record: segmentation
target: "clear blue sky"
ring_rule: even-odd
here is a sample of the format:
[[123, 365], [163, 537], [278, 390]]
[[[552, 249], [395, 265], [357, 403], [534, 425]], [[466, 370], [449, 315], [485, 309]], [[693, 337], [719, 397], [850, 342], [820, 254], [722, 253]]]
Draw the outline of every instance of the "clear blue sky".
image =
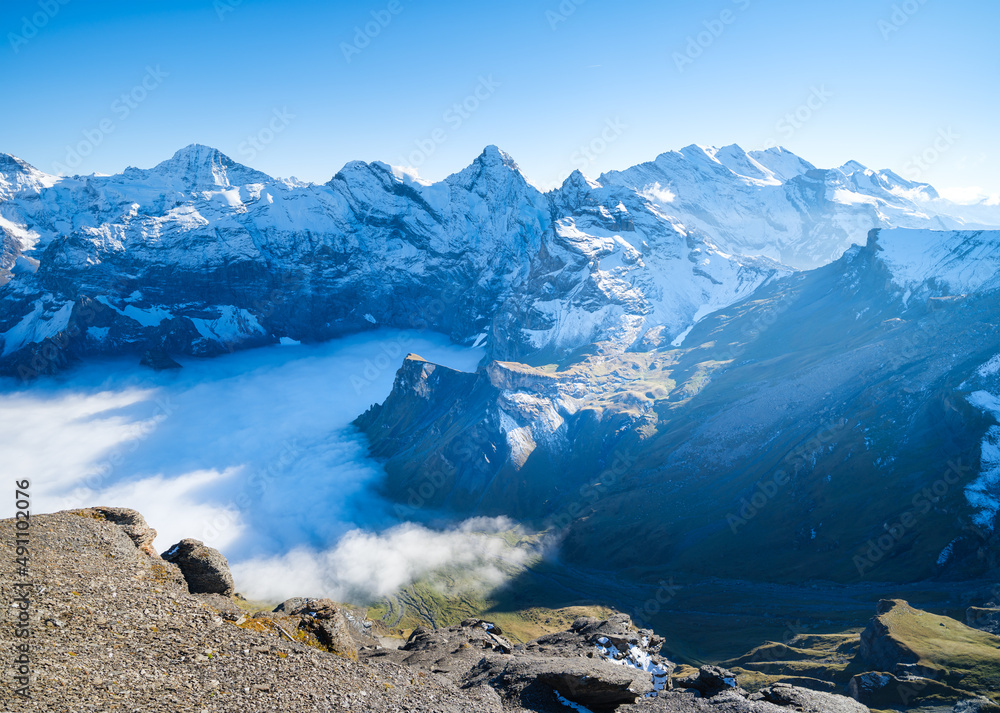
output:
[[[78, 165], [77, 172], [117, 172], [129, 165], [152, 166], [188, 143], [206, 143], [266, 173], [325, 182], [349, 159], [418, 164], [421, 176], [436, 180], [467, 165], [490, 142], [509, 152], [533, 181], [548, 188], [577, 167], [592, 177], [607, 169], [623, 168], [691, 143], [761, 147], [771, 140], [824, 167], [851, 160], [916, 176], [912, 157], [931, 150], [939, 132], [952, 132], [935, 163], [919, 170], [919, 177], [943, 188], [978, 188], [1000, 194], [1000, 134], [997, 130], [1000, 5], [993, 0], [841, 0], [724, 0], [680, 3], [649, 0], [509, 0], [485, 3], [419, 0], [324, 1], [208, 0], [5, 0], [0, 9], [0, 66], [5, 100], [0, 119], [0, 147], [51, 173], [68, 159], [67, 147], [89, 142], [93, 150]], [[391, 18], [359, 52], [344, 52], [356, 39], [355, 27], [374, 21], [371, 12]], [[606, 148], [591, 160], [579, 148], [609, 138]], [[450, 109], [480, 91], [465, 116]], [[786, 122], [786, 115], [797, 111], [806, 121]]]

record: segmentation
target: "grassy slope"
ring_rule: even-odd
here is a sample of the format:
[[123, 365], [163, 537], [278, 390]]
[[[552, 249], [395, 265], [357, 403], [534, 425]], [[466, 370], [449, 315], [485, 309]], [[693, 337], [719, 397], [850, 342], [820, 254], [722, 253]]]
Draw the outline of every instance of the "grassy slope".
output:
[[941, 680], [959, 689], [986, 693], [1000, 703], [1000, 637], [967, 626], [953, 619], [918, 610], [908, 606], [898, 606], [880, 618], [888, 626], [890, 635], [904, 644], [920, 657], [920, 664], [941, 670]]

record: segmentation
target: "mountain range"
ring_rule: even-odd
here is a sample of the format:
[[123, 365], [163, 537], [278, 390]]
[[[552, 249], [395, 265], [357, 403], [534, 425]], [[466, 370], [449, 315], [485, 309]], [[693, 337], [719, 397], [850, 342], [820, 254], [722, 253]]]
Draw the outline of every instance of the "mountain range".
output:
[[490, 358], [542, 364], [599, 341], [622, 350], [672, 342], [707, 314], [745, 299], [771, 280], [830, 262], [877, 227], [962, 229], [1000, 226], [1000, 206], [961, 206], [941, 199], [933, 188], [851, 162], [837, 169], [818, 169], [782, 148], [748, 153], [736, 146], [714, 149], [694, 146], [660, 155], [652, 162], [590, 180], [574, 171], [559, 189], [544, 194], [532, 186], [509, 156], [491, 145], [466, 169], [432, 185], [383, 163], [350, 162], [323, 185], [274, 178], [237, 163], [213, 148], [193, 144], [151, 169], [130, 168], [114, 176], [50, 177], [13, 156], [0, 155], [0, 373], [28, 376], [53, 372], [75, 358], [150, 351], [205, 356], [284, 340], [317, 341], [379, 327], [431, 328], [463, 344], [486, 344]]
[[476, 374], [454, 372], [411, 355], [402, 363], [392, 394], [357, 420], [386, 469], [385, 494], [408, 506], [442, 508], [461, 515], [502, 514], [562, 532], [562, 556], [573, 564], [776, 580], [915, 580], [931, 577], [978, 578], [996, 571], [995, 527], [1000, 503], [998, 286], [1000, 207], [946, 202], [932, 187], [854, 163], [822, 170], [786, 150], [690, 147], [592, 180], [575, 171], [558, 189], [543, 194], [527, 180], [511, 157], [491, 145], [464, 170], [431, 184], [383, 163], [350, 162], [323, 185], [271, 178], [204, 146], [192, 145], [152, 169], [130, 168], [115, 176], [52, 177], [11, 156], [0, 155], [0, 373], [26, 378], [55, 372], [77, 360], [112, 355], [208, 356], [290, 340], [313, 342], [382, 327], [429, 328], [466, 345], [486, 346], [486, 356]]

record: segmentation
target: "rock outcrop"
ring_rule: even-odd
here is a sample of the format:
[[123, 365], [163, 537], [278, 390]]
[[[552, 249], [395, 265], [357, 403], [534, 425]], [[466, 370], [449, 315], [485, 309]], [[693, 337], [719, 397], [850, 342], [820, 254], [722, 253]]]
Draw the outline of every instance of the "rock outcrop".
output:
[[[33, 713], [122, 710], [155, 713], [198, 711], [254, 713], [355, 711], [394, 713], [405, 710], [445, 713], [504, 713], [499, 695], [489, 687], [463, 690], [438, 675], [415, 676], [413, 669], [388, 662], [359, 663], [331, 653], [285, 627], [287, 638], [270, 618], [241, 614], [234, 600], [220, 595], [191, 594], [177, 566], [139, 550], [126, 528], [88, 510], [31, 516], [31, 699], [19, 697], [9, 680], [0, 685], [0, 710]], [[0, 558], [0, 596], [8, 607], [21, 590], [13, 585], [20, 580], [11, 556]], [[14, 638], [14, 626], [0, 627], [0, 656], [12, 663], [22, 640]], [[13, 552], [16, 532], [14, 519], [0, 520], [0, 549]]]
[[395, 661], [429, 674], [442, 675], [467, 690], [490, 687], [498, 693], [506, 710], [528, 710], [554, 713], [565, 711], [567, 706], [595, 713], [641, 711], [718, 711], [722, 713], [776, 713], [780, 711], [804, 711], [810, 713], [863, 713], [869, 709], [850, 698], [783, 685], [769, 687], [751, 695], [739, 685], [736, 674], [715, 666], [702, 667], [695, 675], [671, 681], [675, 665], [657, 653], [664, 640], [647, 629], [636, 628], [628, 616], [620, 613], [605, 620], [588, 617], [579, 618], [565, 631], [546, 635], [525, 644], [512, 646], [494, 623], [472, 618], [457, 626], [438, 629], [418, 628], [399, 650], [369, 650], [362, 653], [363, 661]]
[[892, 635], [884, 616], [892, 613], [895, 608], [908, 606], [901, 600], [881, 600], [877, 607], [878, 615], [871, 620], [861, 636], [861, 644], [858, 655], [861, 662], [870, 670], [895, 672], [899, 667], [916, 664], [920, 657], [904, 643]]
[[207, 546], [199, 540], [185, 539], [171, 547], [161, 555], [164, 560], [175, 564], [179, 567], [192, 593], [220, 594], [226, 596], [234, 594], [234, 583], [227, 559], [217, 550]]
[[372, 623], [368, 620], [363, 611], [346, 607], [327, 598], [314, 599], [310, 598], [294, 598], [285, 601], [274, 609], [274, 613], [283, 615], [292, 619], [298, 619], [294, 629], [301, 632], [307, 637], [314, 637], [325, 648], [333, 653], [350, 658], [357, 658], [359, 650], [363, 648], [376, 648], [380, 645], [371, 632]]
[[969, 607], [966, 612], [966, 622], [968, 626], [990, 633], [1000, 635], [1000, 608], [994, 607]]
[[74, 512], [83, 516], [87, 516], [105, 520], [121, 527], [133, 542], [137, 548], [151, 556], [156, 556], [152, 546], [157, 534], [156, 530], [148, 526], [143, 516], [135, 510], [115, 507], [98, 506], [79, 510]]

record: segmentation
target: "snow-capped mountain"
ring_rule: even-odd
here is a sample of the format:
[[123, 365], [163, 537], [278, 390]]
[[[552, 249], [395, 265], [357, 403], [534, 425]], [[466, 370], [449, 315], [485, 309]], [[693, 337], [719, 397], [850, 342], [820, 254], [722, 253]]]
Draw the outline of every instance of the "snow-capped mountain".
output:
[[544, 195], [529, 184], [511, 157], [491, 145], [466, 169], [432, 185], [382, 163], [350, 162], [325, 185], [271, 178], [205, 146], [191, 145], [150, 170], [133, 168], [112, 176], [49, 177], [16, 158], [0, 155], [0, 369], [7, 373], [48, 373], [76, 355], [155, 352], [204, 355], [289, 339], [315, 341], [381, 326], [435, 328], [461, 343], [487, 344], [491, 357], [531, 362], [550, 361], [592, 342], [607, 342], [615, 349], [641, 349], [674, 341], [706, 314], [745, 298], [760, 286], [799, 267], [830, 261], [874, 227], [941, 227], [961, 222], [931, 188], [853, 164], [826, 172], [781, 149], [747, 153], [734, 146], [718, 149], [688, 148], [592, 182], [576, 172], [560, 188]]
[[931, 186], [907, 180], [888, 170], [874, 171], [854, 161], [832, 169], [820, 169], [782, 148], [746, 152], [736, 144], [718, 149], [694, 146], [662, 154], [653, 161], [624, 170], [606, 173], [597, 180], [603, 185], [622, 185], [647, 197], [662, 213], [670, 215], [689, 228], [702, 230], [725, 253], [765, 256], [799, 269], [815, 268], [837, 259], [852, 244], [861, 242], [870, 229], [878, 227], [918, 227], [943, 230], [1000, 226], [1000, 206], [963, 206], [941, 199]]

